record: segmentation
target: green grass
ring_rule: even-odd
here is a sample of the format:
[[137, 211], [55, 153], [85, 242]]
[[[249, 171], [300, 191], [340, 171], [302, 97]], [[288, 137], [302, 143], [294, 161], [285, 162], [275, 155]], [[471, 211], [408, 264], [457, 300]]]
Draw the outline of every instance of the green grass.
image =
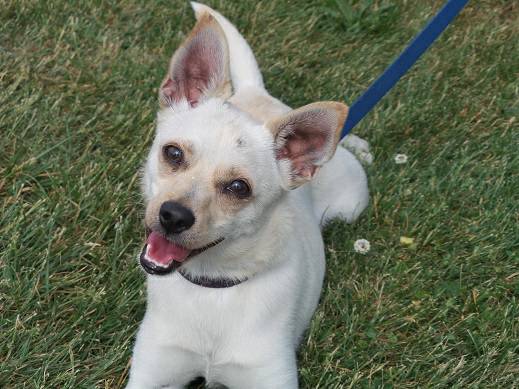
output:
[[[322, 300], [299, 356], [301, 388], [394, 387], [519, 387], [519, 38], [519, 6], [511, 0], [474, 0], [420, 62], [355, 130], [372, 144], [376, 162], [368, 168], [372, 198], [369, 208], [354, 226], [334, 222], [325, 230], [328, 270]], [[0, 2], [0, 388], [116, 388], [124, 385], [135, 332], [144, 310], [144, 279], [134, 259], [143, 241], [142, 216], [138, 171], [152, 139], [157, 89], [172, 53], [194, 23], [187, 2], [127, 0], [115, 4], [99, 1], [4, 1]], [[351, 101], [364, 90], [440, 6], [443, 1], [261, 1], [256, 3], [216, 0], [210, 3], [235, 22], [254, 47], [270, 91], [294, 107], [324, 98]], [[352, 243], [358, 238], [367, 238], [373, 247], [367, 255], [355, 254]], [[409, 163], [397, 166], [392, 159], [397, 152], [409, 155]], [[399, 243], [400, 235], [415, 238], [412, 248]]]

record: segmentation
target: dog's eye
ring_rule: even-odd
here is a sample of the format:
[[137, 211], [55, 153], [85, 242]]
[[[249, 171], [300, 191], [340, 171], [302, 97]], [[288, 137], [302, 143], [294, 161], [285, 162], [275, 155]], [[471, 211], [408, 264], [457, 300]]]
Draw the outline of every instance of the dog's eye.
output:
[[179, 147], [172, 145], [168, 145], [164, 147], [163, 152], [165, 157], [167, 161], [174, 165], [179, 165], [184, 161], [184, 157], [183, 152]]
[[225, 190], [240, 198], [244, 198], [249, 197], [251, 192], [250, 187], [246, 181], [239, 179], [240, 180], [235, 180], [225, 187]]

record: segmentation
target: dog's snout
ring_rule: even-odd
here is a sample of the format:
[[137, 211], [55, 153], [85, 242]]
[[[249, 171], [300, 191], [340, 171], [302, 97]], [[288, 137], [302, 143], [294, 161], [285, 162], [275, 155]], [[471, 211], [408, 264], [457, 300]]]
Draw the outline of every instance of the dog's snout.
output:
[[191, 210], [176, 202], [172, 201], [166, 201], [160, 206], [159, 217], [160, 223], [167, 233], [179, 233], [192, 227], [195, 222], [195, 216]]

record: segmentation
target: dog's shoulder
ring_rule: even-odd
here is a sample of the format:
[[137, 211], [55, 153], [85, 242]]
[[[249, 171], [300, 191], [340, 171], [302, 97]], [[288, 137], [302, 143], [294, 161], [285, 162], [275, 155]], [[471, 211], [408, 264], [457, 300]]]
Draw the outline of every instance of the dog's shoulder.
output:
[[240, 90], [229, 99], [229, 102], [241, 110], [247, 113], [257, 121], [263, 123], [285, 114], [291, 110], [291, 108], [269, 94], [264, 90], [253, 87], [248, 87]]

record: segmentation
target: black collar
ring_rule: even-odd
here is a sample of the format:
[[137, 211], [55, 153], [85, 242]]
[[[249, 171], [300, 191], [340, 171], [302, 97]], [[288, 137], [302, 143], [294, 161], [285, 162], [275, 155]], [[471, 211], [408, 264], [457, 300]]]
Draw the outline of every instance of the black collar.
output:
[[242, 280], [229, 278], [212, 278], [203, 276], [199, 276], [193, 277], [190, 275], [179, 269], [178, 272], [180, 275], [188, 281], [196, 285], [208, 288], [227, 288], [232, 287], [238, 285], [247, 280], [247, 278]]

